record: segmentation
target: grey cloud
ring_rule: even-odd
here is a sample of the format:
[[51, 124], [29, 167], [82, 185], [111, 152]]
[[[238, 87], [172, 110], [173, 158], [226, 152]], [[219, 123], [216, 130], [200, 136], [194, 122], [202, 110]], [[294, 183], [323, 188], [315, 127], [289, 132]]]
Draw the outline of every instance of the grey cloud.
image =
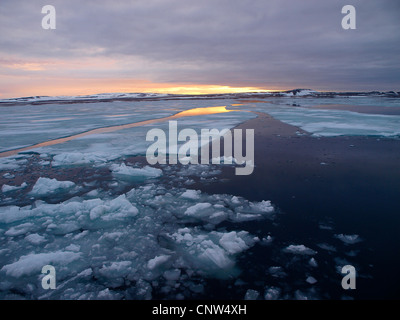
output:
[[[341, 27], [341, 9], [348, 1], [336, 0], [329, 1], [265, 0], [208, 0], [204, 1], [180, 0], [96, 1], [57, 0], [51, 1], [57, 11], [57, 31], [43, 31], [40, 26], [42, 1], [2, 1], [0, 8], [0, 54], [15, 55], [19, 59], [59, 58], [64, 59], [101, 56], [112, 57], [120, 61], [127, 68], [116, 70], [114, 75], [144, 77], [157, 82], [195, 83], [248, 86], [312, 87], [316, 89], [345, 90], [396, 89], [400, 88], [400, 2], [395, 0], [351, 0], [357, 11], [357, 30], [344, 31]], [[131, 62], [138, 58], [144, 61], [139, 69]], [[103, 48], [98, 52], [90, 48]]]

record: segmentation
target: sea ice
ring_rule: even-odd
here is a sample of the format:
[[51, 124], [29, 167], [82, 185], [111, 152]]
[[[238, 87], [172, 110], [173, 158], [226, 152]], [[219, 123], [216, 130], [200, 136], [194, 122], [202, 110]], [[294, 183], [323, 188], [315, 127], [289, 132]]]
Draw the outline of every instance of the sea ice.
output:
[[157, 178], [161, 176], [162, 174], [162, 170], [148, 166], [146, 166], [142, 168], [135, 168], [127, 166], [123, 163], [119, 165], [115, 164], [111, 165], [111, 168], [113, 175], [122, 180], [143, 180], [153, 178]]
[[272, 287], [268, 287], [265, 289], [264, 298], [266, 300], [278, 300], [281, 293], [281, 289], [276, 287], [270, 286]]
[[34, 273], [39, 274], [43, 266], [51, 264], [57, 265], [61, 264], [65, 265], [70, 263], [80, 258], [81, 254], [79, 253], [59, 251], [44, 253], [40, 253], [36, 254], [34, 253], [23, 256], [20, 257], [18, 261], [6, 265], [2, 267], [1, 271], [3, 271], [8, 275], [15, 277], [20, 277], [26, 275], [30, 275]]
[[315, 255], [317, 252], [303, 245], [290, 245], [284, 249], [284, 251], [289, 253], [303, 255]]
[[186, 190], [180, 197], [193, 200], [197, 200], [201, 198], [200, 197], [201, 191], [197, 190]]
[[336, 238], [342, 241], [346, 244], [354, 244], [362, 241], [359, 236], [360, 235], [352, 235], [336, 234], [335, 237]]
[[9, 192], [25, 188], [27, 187], [27, 183], [25, 182], [23, 183], [19, 186], [12, 186], [4, 184], [1, 189], [3, 193]]
[[172, 256], [166, 255], [159, 255], [161, 256], [156, 256], [156, 257], [150, 260], [149, 260], [147, 265], [150, 270], [152, 270], [162, 265], [168, 261], [171, 257]]
[[248, 289], [246, 292], [244, 299], [245, 300], [257, 300], [259, 297], [260, 293], [257, 291], [252, 289]]
[[34, 233], [25, 237], [25, 241], [26, 240], [32, 244], [37, 245], [39, 245], [45, 242], [46, 242], [46, 238], [36, 233]]
[[316, 283], [317, 283], [317, 281], [314, 277], [310, 276], [309, 275], [306, 279], [306, 282], [312, 285]]
[[59, 181], [55, 179], [52, 179], [40, 177], [36, 182], [32, 189], [31, 194], [37, 196], [49, 196], [49, 195], [61, 192], [66, 192], [70, 191], [74, 186], [75, 188], [75, 183], [70, 181]]
[[231, 232], [223, 234], [223, 235], [219, 241], [219, 243], [225, 250], [231, 254], [236, 254], [246, 250], [249, 248], [248, 246], [243, 239], [244, 238], [248, 236], [248, 232], [242, 231], [238, 233], [234, 231], [231, 231]]

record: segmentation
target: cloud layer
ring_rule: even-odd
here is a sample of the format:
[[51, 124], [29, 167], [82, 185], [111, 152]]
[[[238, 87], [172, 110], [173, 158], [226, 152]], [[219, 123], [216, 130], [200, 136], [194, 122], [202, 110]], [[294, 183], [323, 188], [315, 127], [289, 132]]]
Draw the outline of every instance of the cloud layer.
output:
[[194, 1], [190, 0], [86, 1], [50, 1], [57, 11], [57, 30], [42, 30], [41, 25], [43, 1], [32, 0], [2, 0], [0, 7], [0, 93], [6, 96], [35, 84], [45, 86], [58, 81], [60, 85], [69, 79], [73, 81], [130, 81], [144, 81], [171, 86], [175, 84], [216, 85], [278, 89], [301, 87], [309, 87], [319, 90], [400, 90], [400, 2], [395, 0], [352, 0], [357, 12], [357, 30], [343, 30], [341, 26], [342, 17], [341, 8], [348, 3], [341, 0], [322, 1], [314, 0], [301, 1], [277, 0], [210, 0]]

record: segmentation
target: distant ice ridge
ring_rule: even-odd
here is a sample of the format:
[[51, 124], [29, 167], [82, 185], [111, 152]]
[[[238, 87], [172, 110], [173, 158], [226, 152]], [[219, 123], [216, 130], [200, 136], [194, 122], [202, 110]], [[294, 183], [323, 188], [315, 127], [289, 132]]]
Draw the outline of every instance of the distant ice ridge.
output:
[[275, 91], [271, 92], [267, 91], [254, 92], [215, 94], [193, 95], [165, 94], [155, 93], [104, 93], [88, 95], [72, 96], [35, 96], [4, 99], [0, 99], [0, 103], [32, 103], [58, 101], [103, 101], [112, 100], [147, 99], [156, 98], [161, 99], [163, 98], [177, 100], [187, 100], [203, 98], [204, 99], [233, 98], [269, 97], [294, 97], [299, 96], [324, 98], [325, 97], [331, 98], [336, 97], [384, 97], [395, 98], [400, 97], [400, 92], [389, 91], [387, 92], [374, 91], [368, 92], [320, 92], [310, 89], [292, 89], [294, 90], [282, 91]]
[[282, 92], [282, 95], [287, 97], [291, 97], [295, 96], [299, 97], [300, 96], [314, 96], [319, 94], [320, 93], [314, 90], [308, 89], [294, 89], [296, 90], [291, 90], [286, 92]]
[[[240, 272], [235, 259], [259, 242], [259, 238], [244, 230], [215, 230], [216, 226], [225, 221], [235, 222], [274, 218], [274, 209], [269, 201], [251, 202], [243, 198], [230, 195], [209, 195], [196, 190], [166, 187], [161, 184], [148, 183], [119, 196], [101, 198], [75, 197], [55, 205], [38, 199], [34, 204], [22, 207], [14, 206], [0, 207], [0, 240], [3, 244], [0, 253], [2, 264], [0, 271], [0, 298], [15, 298], [20, 297], [32, 299], [40, 298], [65, 299], [150, 299], [154, 289], [174, 299], [182, 295], [182, 290], [188, 290], [194, 294], [203, 293], [203, 285], [195, 280], [196, 276], [223, 278], [236, 277]], [[40, 286], [41, 267], [46, 264], [52, 264], [57, 270], [57, 291], [45, 291]], [[40, 178], [36, 184], [57, 192], [63, 191], [57, 187], [64, 186], [63, 182]], [[13, 288], [18, 288], [19, 294], [13, 293]]]
[[137, 99], [156, 98], [166, 97], [170, 95], [167, 94], [149, 93], [102, 93], [98, 94], [87, 95], [73, 96], [35, 96], [16, 98], [5, 99], [1, 99], [0, 102], [43, 102], [50, 101], [73, 101], [102, 100], [125, 99], [133, 98]]

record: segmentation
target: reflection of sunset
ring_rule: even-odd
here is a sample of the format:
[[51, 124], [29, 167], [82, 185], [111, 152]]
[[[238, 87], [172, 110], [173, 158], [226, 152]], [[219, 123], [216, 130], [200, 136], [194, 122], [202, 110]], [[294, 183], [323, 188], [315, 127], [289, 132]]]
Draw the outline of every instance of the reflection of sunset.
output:
[[[225, 106], [219, 106], [215, 107], [196, 108], [180, 112], [174, 115], [161, 118], [152, 119], [143, 121], [126, 124], [94, 129], [67, 137], [61, 138], [39, 143], [31, 146], [21, 148], [3, 152], [0, 152], [0, 157], [6, 157], [17, 154], [20, 152], [26, 151], [37, 148], [50, 146], [58, 144], [67, 142], [72, 140], [94, 134], [108, 133], [120, 130], [142, 126], [146, 125], [153, 124], [176, 119], [187, 116], [198, 116], [211, 114], [231, 112], [237, 110], [227, 110]], [[55, 120], [65, 120], [65, 118], [60, 118], [58, 119], [52, 119]], [[124, 116], [122, 115], [115, 115], [118, 116]]]
[[219, 106], [217, 107], [195, 108], [181, 112], [175, 115], [175, 117], [195, 116], [202, 115], [206, 115], [220, 113], [224, 113], [233, 111], [235, 110], [228, 110], [227, 111], [226, 106]]

